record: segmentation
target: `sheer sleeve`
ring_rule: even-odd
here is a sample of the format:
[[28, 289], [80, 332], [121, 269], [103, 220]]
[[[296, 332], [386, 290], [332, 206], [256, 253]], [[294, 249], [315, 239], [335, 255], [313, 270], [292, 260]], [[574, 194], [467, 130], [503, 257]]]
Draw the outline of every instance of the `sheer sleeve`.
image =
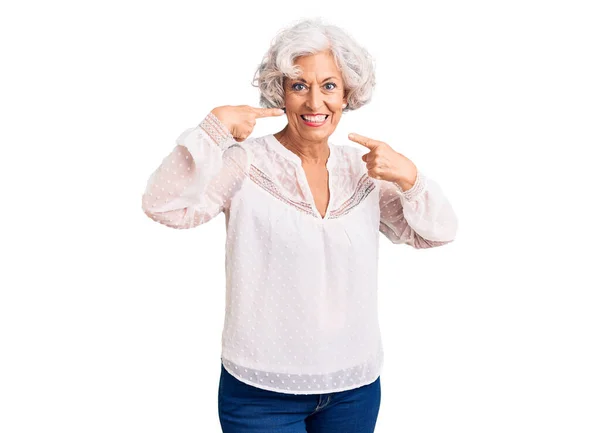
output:
[[415, 183], [409, 190], [403, 191], [399, 184], [387, 181], [380, 181], [380, 230], [393, 244], [407, 244], [415, 248], [430, 248], [443, 245], [453, 241], [457, 231], [457, 218], [450, 203], [437, 183], [418, 171]]
[[142, 209], [147, 216], [164, 225], [179, 229], [193, 228], [210, 220], [228, 207], [235, 193], [239, 190], [248, 170], [249, 159], [247, 150], [235, 140], [229, 130], [210, 112], [197, 127], [185, 130], [177, 139], [175, 147], [148, 179], [145, 191], [142, 196]]

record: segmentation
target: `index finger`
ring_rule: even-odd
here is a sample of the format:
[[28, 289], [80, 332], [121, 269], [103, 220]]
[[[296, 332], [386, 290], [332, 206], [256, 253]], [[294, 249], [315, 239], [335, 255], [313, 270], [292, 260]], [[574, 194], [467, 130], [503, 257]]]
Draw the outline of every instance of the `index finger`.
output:
[[279, 116], [285, 113], [282, 109], [276, 108], [258, 108], [254, 107], [254, 111], [256, 115], [257, 118], [270, 117], [275, 116]]
[[355, 133], [349, 133], [348, 138], [352, 141], [356, 142], [370, 149], [374, 149], [379, 143], [378, 141]]

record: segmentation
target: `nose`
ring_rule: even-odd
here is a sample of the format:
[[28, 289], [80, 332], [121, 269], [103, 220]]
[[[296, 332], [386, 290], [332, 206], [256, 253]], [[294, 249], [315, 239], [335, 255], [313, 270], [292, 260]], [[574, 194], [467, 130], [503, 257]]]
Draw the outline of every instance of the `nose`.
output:
[[320, 90], [317, 86], [313, 86], [310, 90], [306, 101], [307, 107], [310, 111], [315, 112], [322, 106], [322, 100], [323, 102], [322, 96]]

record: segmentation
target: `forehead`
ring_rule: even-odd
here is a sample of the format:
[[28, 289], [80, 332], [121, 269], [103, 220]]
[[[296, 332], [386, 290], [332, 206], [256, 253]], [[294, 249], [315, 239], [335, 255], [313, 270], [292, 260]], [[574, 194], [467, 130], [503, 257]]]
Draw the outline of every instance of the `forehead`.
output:
[[319, 80], [329, 77], [334, 77], [341, 78], [341, 72], [337, 67], [334, 59], [332, 53], [319, 53], [315, 54], [302, 56], [295, 59], [294, 64], [297, 65], [301, 69], [301, 73], [300, 77], [309, 78], [315, 78]]

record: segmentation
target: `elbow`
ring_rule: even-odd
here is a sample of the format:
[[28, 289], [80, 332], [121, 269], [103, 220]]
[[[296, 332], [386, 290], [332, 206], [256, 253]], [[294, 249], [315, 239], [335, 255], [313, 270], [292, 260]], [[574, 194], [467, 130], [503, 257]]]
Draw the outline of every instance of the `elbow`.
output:
[[411, 243], [412, 246], [417, 249], [425, 249], [439, 247], [450, 243], [454, 241], [454, 239], [449, 240], [445, 241], [439, 241], [429, 240], [424, 238], [420, 236], [416, 236]]
[[456, 216], [448, 220], [444, 224], [436, 226], [436, 230], [432, 231], [426, 238], [420, 235], [415, 232], [411, 244], [417, 249], [433, 248], [449, 244], [455, 240], [458, 226]]
[[451, 231], [447, 229], [450, 227], [446, 227], [443, 233], [437, 233], [433, 236], [430, 236], [435, 239], [428, 239], [414, 232], [414, 236], [410, 243], [414, 247], [418, 249], [434, 248], [449, 244], [455, 240], [457, 229], [456, 230], [457, 225], [453, 223]]
[[156, 222], [171, 228], [180, 229], [186, 229], [194, 227], [190, 224], [186, 224], [181, 220], [177, 218], [169, 212], [165, 213], [160, 213], [154, 212], [144, 209], [143, 212], [151, 219]]
[[145, 195], [142, 200], [142, 210], [146, 216], [156, 222], [171, 228], [178, 229], [187, 229], [195, 227], [197, 225], [194, 218], [186, 218], [188, 208], [161, 212], [153, 210], [153, 207], [148, 200], [147, 201]]

